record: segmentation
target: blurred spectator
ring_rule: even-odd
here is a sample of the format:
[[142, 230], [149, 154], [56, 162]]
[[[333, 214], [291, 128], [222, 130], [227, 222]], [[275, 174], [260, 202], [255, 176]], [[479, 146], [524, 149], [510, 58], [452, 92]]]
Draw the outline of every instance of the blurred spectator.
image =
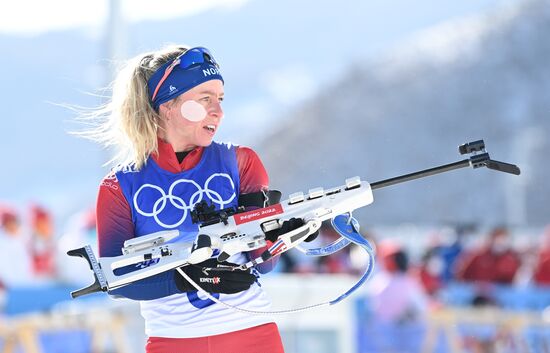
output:
[[33, 272], [36, 278], [48, 280], [54, 279], [56, 275], [55, 260], [56, 244], [56, 240], [54, 236], [54, 226], [52, 217], [49, 211], [43, 207], [38, 205], [31, 205], [30, 210], [31, 239], [29, 244], [32, 260], [33, 268]]
[[539, 252], [537, 258], [533, 272], [533, 280], [534, 284], [544, 286], [550, 286], [550, 225], [544, 229], [542, 240], [542, 244]]
[[279, 260], [276, 267], [276, 271], [278, 272], [287, 273], [291, 273], [296, 272], [296, 267], [297, 261], [295, 257], [291, 256], [290, 256], [289, 252], [284, 252], [279, 256]]
[[372, 309], [376, 319], [383, 323], [400, 323], [423, 320], [426, 313], [428, 299], [421, 285], [416, 278], [409, 273], [409, 256], [399, 245], [381, 242], [378, 247], [378, 254], [382, 268], [373, 278], [370, 287], [371, 291]]
[[22, 229], [20, 218], [14, 208], [7, 206], [0, 206], [0, 280], [7, 289], [15, 286], [28, 285], [32, 283], [32, 265], [30, 256], [27, 245], [27, 240]]
[[98, 255], [96, 225], [96, 219], [95, 206], [77, 213], [71, 217], [62, 236], [58, 239], [57, 254], [56, 258], [58, 273], [58, 279], [65, 283], [79, 285], [86, 285], [91, 283], [93, 279], [93, 275], [87, 262], [81, 258], [68, 256], [66, 251], [90, 245], [95, 255]]
[[457, 261], [464, 250], [465, 246], [466, 238], [475, 229], [473, 225], [469, 225], [458, 225], [453, 230], [449, 229], [450, 233], [449, 232], [450, 239], [444, 244], [442, 244], [439, 250], [441, 258], [443, 262], [443, 269], [441, 275], [441, 280], [445, 283], [454, 280], [455, 276], [456, 266]]
[[5, 311], [6, 304], [7, 300], [7, 295], [5, 286], [0, 280], [0, 319], [1, 319], [3, 314]]
[[427, 248], [421, 259], [418, 275], [427, 293], [433, 296], [449, 282], [455, 279], [456, 263], [464, 249], [465, 236], [472, 227], [464, 226], [457, 226], [455, 229], [445, 228], [436, 234], [438, 235], [431, 241], [432, 245]]
[[[310, 256], [307, 256], [301, 252], [296, 250], [291, 250], [284, 253], [280, 255], [280, 258], [276, 268], [278, 272], [289, 273], [296, 273], [305, 274], [317, 272], [316, 271], [315, 263], [316, 259]], [[302, 248], [308, 248], [313, 247], [313, 244], [302, 244]]]
[[457, 279], [469, 282], [486, 282], [502, 284], [512, 284], [517, 271], [521, 265], [520, 255], [512, 249], [508, 229], [504, 227], [495, 227], [490, 234], [487, 243], [480, 248], [464, 254], [460, 258], [457, 264]]
[[442, 276], [444, 269], [444, 263], [443, 259], [440, 255], [438, 246], [427, 249], [421, 259], [421, 262], [418, 271], [418, 275], [420, 282], [421, 282], [426, 293], [432, 296], [437, 294], [437, 293], [443, 286]]

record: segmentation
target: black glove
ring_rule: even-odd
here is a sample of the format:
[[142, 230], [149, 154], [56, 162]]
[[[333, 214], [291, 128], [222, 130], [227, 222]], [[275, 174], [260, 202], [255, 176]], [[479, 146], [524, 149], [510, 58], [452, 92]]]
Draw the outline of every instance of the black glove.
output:
[[[218, 263], [217, 259], [210, 259], [195, 265], [191, 265], [180, 267], [184, 272], [205, 291], [212, 293], [234, 294], [248, 289], [256, 281], [256, 277], [248, 271], [240, 270], [214, 270], [204, 271], [204, 268], [215, 268], [219, 265], [232, 266], [238, 266], [228, 262]], [[191, 285], [178, 271], [175, 271], [175, 280], [177, 288], [183, 292], [196, 291], [196, 288]]]
[[[281, 228], [275, 230], [269, 231], [265, 233], [266, 239], [274, 243], [280, 235], [287, 233], [304, 225], [304, 222], [302, 218], [292, 218], [283, 222]], [[319, 232], [318, 230], [310, 235], [305, 239], [305, 242], [309, 242], [314, 240], [318, 236]]]

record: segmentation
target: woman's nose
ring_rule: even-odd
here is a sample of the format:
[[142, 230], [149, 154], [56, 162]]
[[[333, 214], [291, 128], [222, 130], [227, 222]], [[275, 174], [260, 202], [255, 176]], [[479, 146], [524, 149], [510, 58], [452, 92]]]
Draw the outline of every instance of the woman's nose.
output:
[[213, 102], [209, 108], [209, 113], [213, 116], [217, 117], [221, 119], [223, 116], [223, 110], [221, 104], [221, 102]]

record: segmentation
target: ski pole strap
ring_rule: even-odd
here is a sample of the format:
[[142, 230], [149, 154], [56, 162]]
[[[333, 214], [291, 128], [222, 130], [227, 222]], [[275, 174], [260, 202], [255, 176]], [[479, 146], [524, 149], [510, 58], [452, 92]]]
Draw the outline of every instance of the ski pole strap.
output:
[[326, 246], [322, 247], [313, 248], [305, 249], [300, 245], [296, 246], [296, 249], [303, 253], [307, 256], [315, 256], [317, 257], [330, 255], [342, 249], [351, 243], [351, 241], [341, 236], [340, 238]]
[[305, 249], [298, 245], [296, 248], [307, 256], [325, 256], [330, 255], [342, 249], [351, 243], [354, 243], [361, 247], [367, 252], [369, 260], [368, 265], [363, 275], [355, 285], [342, 295], [330, 302], [330, 305], [335, 304], [347, 297], [361, 286], [370, 276], [374, 269], [374, 250], [369, 241], [361, 236], [359, 232], [359, 223], [349, 214], [344, 214], [336, 217], [331, 220], [332, 226], [337, 233], [341, 235], [341, 238], [324, 247]]
[[343, 294], [337, 298], [329, 302], [329, 305], [333, 305], [343, 300], [356, 290], [366, 281], [370, 278], [374, 270], [374, 260], [375, 256], [373, 247], [367, 239], [363, 238], [359, 232], [359, 223], [353, 218], [351, 214], [344, 214], [335, 217], [331, 221], [333, 228], [344, 238], [351, 242], [356, 244], [362, 248], [367, 252], [369, 260], [368, 261], [368, 265], [363, 274], [356, 284]]

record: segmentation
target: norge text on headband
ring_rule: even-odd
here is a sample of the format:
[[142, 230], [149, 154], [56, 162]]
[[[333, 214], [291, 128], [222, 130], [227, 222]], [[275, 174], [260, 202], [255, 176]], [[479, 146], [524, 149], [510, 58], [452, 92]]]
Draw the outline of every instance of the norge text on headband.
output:
[[148, 81], [149, 96], [153, 108], [157, 111], [161, 104], [173, 99], [198, 85], [210, 80], [218, 79], [224, 83], [219, 67], [207, 48], [197, 47], [188, 50], [183, 54], [177, 58], [162, 65], [151, 77]]

